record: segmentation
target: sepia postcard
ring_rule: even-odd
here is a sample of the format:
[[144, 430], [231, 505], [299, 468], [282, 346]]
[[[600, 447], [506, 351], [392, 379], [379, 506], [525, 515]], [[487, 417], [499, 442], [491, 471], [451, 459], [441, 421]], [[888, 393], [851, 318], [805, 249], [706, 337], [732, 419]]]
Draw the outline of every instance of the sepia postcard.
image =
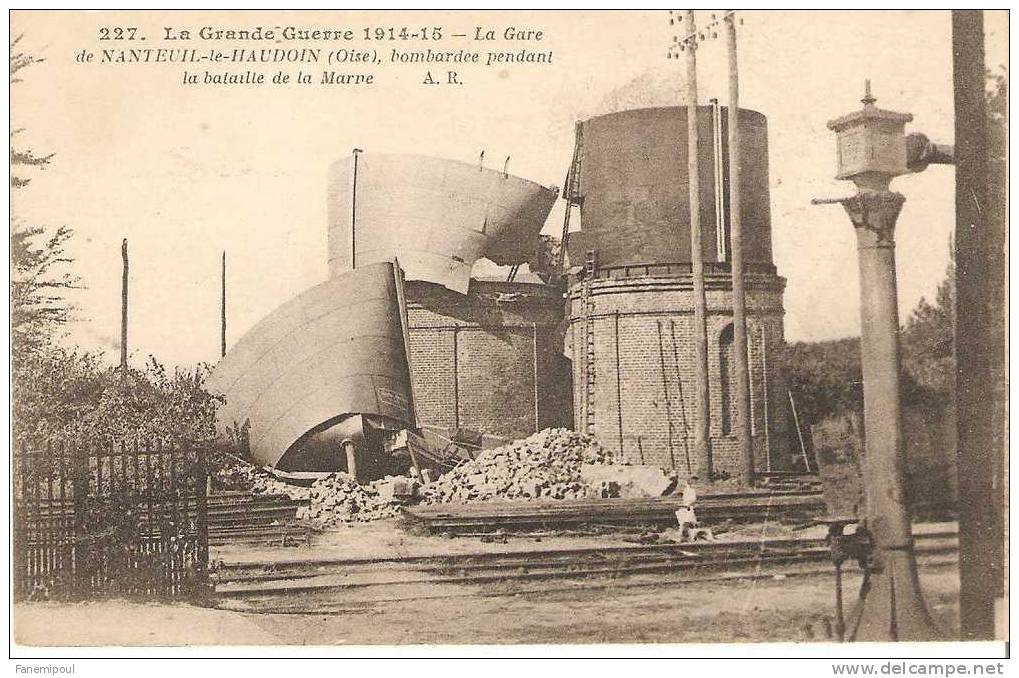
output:
[[85, 657], [309, 656], [426, 656], [786, 658], [773, 675], [1004, 675], [1008, 655], [1007, 378], [1008, 10], [806, 10], [661, 9], [631, 10], [10, 10], [10, 508], [11, 656], [14, 673], [88, 673]]

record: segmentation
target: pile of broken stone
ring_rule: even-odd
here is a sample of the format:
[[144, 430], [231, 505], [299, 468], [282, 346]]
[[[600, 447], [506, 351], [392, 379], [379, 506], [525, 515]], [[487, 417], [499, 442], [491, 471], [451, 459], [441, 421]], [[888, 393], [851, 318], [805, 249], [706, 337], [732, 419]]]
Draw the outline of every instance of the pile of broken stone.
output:
[[464, 504], [494, 500], [575, 499], [618, 496], [620, 486], [608, 480], [590, 478], [589, 467], [613, 466], [617, 461], [590, 436], [561, 428], [547, 429], [497, 448], [482, 451], [472, 460], [458, 466], [423, 488], [422, 499], [424, 503], [460, 503]]
[[317, 480], [308, 488], [285, 483], [257, 468], [244, 472], [253, 494], [284, 494], [309, 504], [299, 509], [298, 518], [322, 528], [358, 522], [368, 522], [398, 516], [402, 505], [417, 503], [434, 504], [454, 503], [465, 504], [494, 501], [564, 500], [663, 495], [675, 488], [677, 479], [656, 467], [624, 465], [590, 436], [561, 428], [541, 430], [527, 438], [479, 452], [473, 460], [463, 462], [430, 483], [423, 485], [415, 478], [389, 476], [362, 485], [345, 472], [332, 473]]
[[299, 509], [297, 517], [308, 521], [318, 527], [327, 527], [356, 522], [369, 522], [398, 516], [401, 505], [416, 499], [420, 483], [410, 478], [389, 476], [363, 485], [346, 473], [337, 471], [317, 480], [310, 487], [308, 505]]

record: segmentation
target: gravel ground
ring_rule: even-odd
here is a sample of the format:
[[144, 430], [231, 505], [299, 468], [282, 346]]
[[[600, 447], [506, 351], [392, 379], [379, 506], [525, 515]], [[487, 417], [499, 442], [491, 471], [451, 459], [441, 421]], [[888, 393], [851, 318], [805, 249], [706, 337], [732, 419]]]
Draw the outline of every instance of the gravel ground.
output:
[[[455, 598], [380, 603], [335, 614], [251, 614], [178, 605], [146, 605], [116, 601], [86, 604], [27, 603], [15, 606], [15, 636], [18, 643], [30, 645], [308, 645], [570, 643], [609, 643], [825, 641], [823, 616], [831, 616], [833, 589], [830, 576], [807, 576], [777, 580], [718, 582], [665, 586], [649, 583], [645, 586], [484, 597]], [[921, 579], [933, 617], [949, 635], [957, 634], [958, 578], [954, 567], [941, 567], [922, 570]], [[860, 579], [854, 575], [846, 578], [847, 599], [851, 601]]]

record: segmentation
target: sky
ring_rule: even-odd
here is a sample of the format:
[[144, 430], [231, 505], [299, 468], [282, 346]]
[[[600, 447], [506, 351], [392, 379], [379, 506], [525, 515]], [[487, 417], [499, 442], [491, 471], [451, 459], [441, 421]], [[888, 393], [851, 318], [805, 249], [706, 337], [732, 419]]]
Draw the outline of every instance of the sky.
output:
[[[509, 172], [546, 185], [561, 185], [572, 153], [574, 121], [617, 110], [682, 102], [684, 62], [664, 58], [672, 33], [665, 10], [622, 12], [26, 12], [12, 13], [12, 35], [25, 34], [20, 45], [46, 60], [22, 71], [24, 81], [12, 87], [12, 123], [21, 144], [38, 154], [55, 153], [52, 164], [12, 195], [12, 214], [22, 223], [75, 229], [70, 251], [86, 288], [73, 294], [79, 316], [67, 339], [93, 351], [119, 352], [121, 238], [130, 240], [131, 362], [139, 365], [150, 353], [171, 366], [216, 361], [219, 356], [219, 262], [222, 249], [228, 251], [228, 345], [280, 304], [326, 278], [326, 173], [329, 164], [357, 147], [370, 152], [418, 153], [475, 162], [482, 149], [494, 167], [510, 156]], [[946, 11], [746, 11], [740, 31], [740, 104], [768, 116], [773, 254], [779, 274], [787, 278], [785, 332], [788, 341], [821, 340], [859, 334], [855, 235], [840, 206], [811, 206], [811, 198], [849, 196], [853, 186], [835, 180], [835, 140], [825, 122], [860, 107], [864, 80], [870, 78], [878, 107], [914, 114], [907, 131], [921, 131], [938, 143], [953, 143], [950, 13]], [[448, 32], [512, 26], [543, 30], [544, 39], [530, 48], [553, 51], [553, 64], [466, 68], [463, 87], [422, 86], [420, 67], [381, 66], [376, 85], [361, 89], [321, 86], [183, 86], [181, 64], [109, 65], [75, 63], [76, 54], [105, 46], [96, 39], [100, 26], [136, 26], [155, 41], [165, 27], [258, 26], [444, 26]], [[921, 174], [897, 178], [891, 187], [907, 196], [897, 229], [898, 286], [902, 321], [922, 297], [931, 298], [946, 269], [954, 219], [953, 168], [934, 165]], [[727, 96], [724, 40], [706, 42], [699, 51], [700, 101]], [[1006, 63], [1007, 27], [1002, 13], [987, 18], [988, 66]], [[558, 233], [563, 208], [560, 200], [546, 224], [546, 232]], [[276, 46], [219, 44], [221, 48]]]

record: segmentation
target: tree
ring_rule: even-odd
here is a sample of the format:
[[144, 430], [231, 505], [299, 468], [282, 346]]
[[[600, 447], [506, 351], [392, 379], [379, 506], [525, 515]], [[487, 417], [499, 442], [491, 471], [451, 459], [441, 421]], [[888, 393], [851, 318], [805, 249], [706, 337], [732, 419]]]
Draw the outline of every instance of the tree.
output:
[[[21, 188], [29, 183], [30, 179], [17, 174], [17, 168], [23, 166], [37, 167], [43, 169], [47, 166], [54, 155], [36, 156], [31, 150], [17, 149], [14, 143], [16, 135], [24, 131], [24, 128], [14, 128], [10, 134], [11, 141], [10, 154], [12, 170], [11, 175], [11, 188]], [[23, 69], [33, 64], [42, 62], [44, 59], [20, 50], [18, 46], [24, 35], [20, 35], [10, 42], [10, 82], [11, 86], [22, 81], [18, 74]]]
[[[210, 439], [215, 433], [215, 410], [222, 399], [209, 393], [202, 387], [209, 368], [203, 365], [191, 370], [176, 369], [172, 374], [151, 356], [143, 370], [131, 370], [124, 380], [118, 369], [107, 366], [100, 355], [60, 345], [56, 340], [62, 327], [72, 319], [74, 308], [64, 294], [80, 285], [72, 270], [73, 260], [65, 251], [74, 232], [65, 226], [52, 230], [39, 226], [27, 226], [11, 216], [11, 238], [12, 425], [15, 439], [41, 440], [58, 434], [80, 440], [107, 440], [140, 435], [178, 442]], [[12, 190], [24, 188], [31, 179], [15, 173], [20, 169], [45, 170], [54, 154], [38, 156], [31, 151], [13, 147], [17, 130], [11, 134]], [[11, 86], [20, 82], [19, 71], [43, 60], [19, 50], [20, 36], [11, 42]]]
[[12, 358], [16, 360], [50, 342], [58, 329], [72, 319], [73, 306], [64, 295], [65, 291], [79, 287], [79, 278], [66, 268], [74, 261], [65, 253], [65, 246], [74, 232], [62, 226], [40, 243], [39, 238], [47, 233], [42, 227], [24, 227], [12, 222], [11, 237], [11, 328]]
[[[16, 362], [50, 342], [58, 330], [72, 318], [73, 305], [66, 299], [66, 292], [79, 286], [79, 279], [70, 270], [71, 259], [66, 252], [66, 247], [73, 234], [72, 229], [61, 227], [50, 233], [45, 227], [24, 225], [12, 215], [10, 225], [11, 286], [10, 290], [12, 359]], [[46, 169], [54, 154], [38, 156], [29, 150], [15, 148], [15, 136], [24, 129], [16, 129], [11, 132], [11, 189], [24, 188], [32, 179], [19, 174], [19, 168]], [[18, 36], [10, 44], [10, 86], [22, 81], [18, 74], [22, 69], [44, 60], [19, 50], [18, 45], [22, 36]]]
[[911, 313], [901, 334], [901, 356], [902, 370], [911, 380], [916, 390], [916, 396], [948, 401], [954, 397], [954, 372], [955, 368], [954, 347], [955, 307], [955, 264], [953, 255], [944, 278], [937, 288], [934, 305], [922, 298]]
[[863, 411], [862, 374], [859, 339], [855, 337], [829, 341], [791, 343], [782, 354], [782, 368], [791, 391], [794, 395], [801, 423], [808, 431], [811, 424], [817, 423], [829, 416], [851, 411]]

